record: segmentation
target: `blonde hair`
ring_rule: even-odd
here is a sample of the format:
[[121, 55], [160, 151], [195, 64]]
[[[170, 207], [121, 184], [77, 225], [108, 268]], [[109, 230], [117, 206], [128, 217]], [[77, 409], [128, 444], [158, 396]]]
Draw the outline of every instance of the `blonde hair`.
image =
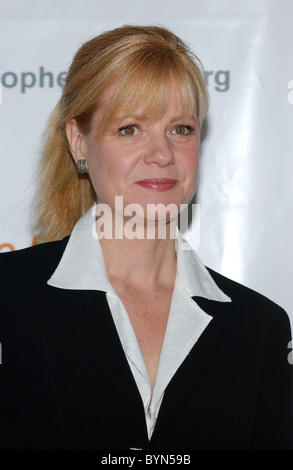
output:
[[185, 43], [173, 33], [165, 28], [157, 26], [137, 26], [127, 25], [101, 34], [82, 45], [75, 55], [67, 75], [60, 100], [51, 115], [43, 136], [42, 157], [40, 163], [38, 184], [35, 200], [36, 217], [35, 228], [41, 241], [48, 241], [60, 239], [69, 234], [77, 221], [95, 201], [96, 197], [90, 180], [87, 175], [78, 174], [70, 150], [65, 130], [66, 122], [75, 119], [82, 133], [87, 134], [91, 128], [93, 113], [100, 107], [105, 91], [112, 85], [118, 85], [106, 111], [98, 137], [102, 137], [107, 127], [121, 111], [134, 112], [143, 104], [145, 117], [155, 120], [160, 119], [167, 110], [170, 88], [170, 74], [175, 78], [180, 89], [184, 111], [190, 116], [196, 111], [200, 130], [208, 109], [209, 101], [202, 64]]

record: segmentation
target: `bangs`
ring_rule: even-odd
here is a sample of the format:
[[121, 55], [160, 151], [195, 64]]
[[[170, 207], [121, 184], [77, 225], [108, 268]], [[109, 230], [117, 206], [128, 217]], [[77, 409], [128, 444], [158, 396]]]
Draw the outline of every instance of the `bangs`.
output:
[[159, 120], [166, 114], [170, 101], [170, 97], [172, 82], [172, 77], [175, 81], [181, 96], [181, 107], [180, 112], [187, 117], [198, 116], [198, 93], [197, 88], [186, 72], [186, 68], [183, 72], [179, 67], [173, 67], [158, 61], [154, 64], [149, 62], [142, 64], [134, 71], [130, 70], [127, 74], [123, 74], [123, 78], [120, 82], [109, 103], [98, 133], [97, 137], [102, 138], [105, 134], [109, 125], [115, 120], [128, 116], [134, 116], [138, 117], [142, 120], [147, 120], [151, 122], [155, 122]]

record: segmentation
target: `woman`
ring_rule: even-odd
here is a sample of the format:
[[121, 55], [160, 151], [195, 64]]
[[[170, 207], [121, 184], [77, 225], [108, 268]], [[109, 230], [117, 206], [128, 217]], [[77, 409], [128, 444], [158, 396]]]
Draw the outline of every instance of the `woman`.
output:
[[[290, 449], [292, 417], [292, 368], [287, 359], [290, 336], [289, 319], [283, 310], [268, 299], [206, 268], [191, 249], [182, 249], [182, 236], [174, 237], [174, 224], [181, 209], [190, 202], [196, 190], [201, 128], [208, 108], [208, 96], [200, 63], [184, 43], [170, 31], [156, 26], [125, 26], [105, 33], [85, 43], [76, 54], [69, 70], [60, 100], [49, 121], [45, 137], [38, 192], [38, 227], [41, 242], [38, 246], [1, 256], [1, 333], [2, 355], [0, 395], [1, 418], [0, 447], [4, 449], [141, 449], [152, 450], [211, 449]], [[159, 236], [163, 226], [165, 235]]]

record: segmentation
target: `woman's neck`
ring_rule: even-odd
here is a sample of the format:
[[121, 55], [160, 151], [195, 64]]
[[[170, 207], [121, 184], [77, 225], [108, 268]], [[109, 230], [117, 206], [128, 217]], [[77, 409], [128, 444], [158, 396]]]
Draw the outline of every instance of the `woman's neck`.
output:
[[[115, 212], [106, 211], [102, 219], [97, 217], [96, 224], [96, 228], [102, 249], [108, 276], [111, 282], [114, 281], [133, 287], [141, 288], [145, 286], [147, 288], [158, 289], [161, 287], [172, 289], [174, 284], [177, 264], [175, 248], [176, 228], [177, 228], [176, 219], [166, 222], [161, 222], [137, 219], [135, 224], [131, 224], [131, 219], [125, 217]], [[105, 232], [101, 232], [101, 227], [105, 230], [109, 236], [104, 236]], [[136, 231], [133, 238], [133, 227]]]
[[110, 280], [117, 279], [133, 286], [143, 287], [150, 289], [169, 286], [174, 284], [176, 269], [175, 239], [134, 239], [130, 240], [125, 238], [121, 239], [108, 239], [102, 238], [100, 241], [104, 257], [107, 273]]

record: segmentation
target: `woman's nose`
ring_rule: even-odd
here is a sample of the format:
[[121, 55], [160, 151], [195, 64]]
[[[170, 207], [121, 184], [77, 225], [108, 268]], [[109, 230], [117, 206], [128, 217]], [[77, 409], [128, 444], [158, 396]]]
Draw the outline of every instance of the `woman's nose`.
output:
[[159, 166], [164, 167], [175, 163], [174, 153], [172, 148], [172, 144], [168, 140], [167, 136], [154, 136], [150, 138], [149, 145], [145, 152], [144, 159], [145, 163], [149, 164], [154, 163]]

